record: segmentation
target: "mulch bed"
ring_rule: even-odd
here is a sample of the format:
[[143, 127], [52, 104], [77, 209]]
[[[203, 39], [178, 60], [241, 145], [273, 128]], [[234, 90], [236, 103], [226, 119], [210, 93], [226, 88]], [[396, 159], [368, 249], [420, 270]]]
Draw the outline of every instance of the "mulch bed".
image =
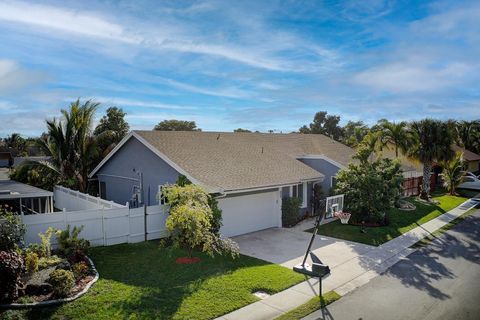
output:
[[190, 257], [180, 257], [175, 260], [175, 262], [178, 264], [191, 264], [200, 262], [201, 260], [200, 258], [196, 257], [188, 258]]

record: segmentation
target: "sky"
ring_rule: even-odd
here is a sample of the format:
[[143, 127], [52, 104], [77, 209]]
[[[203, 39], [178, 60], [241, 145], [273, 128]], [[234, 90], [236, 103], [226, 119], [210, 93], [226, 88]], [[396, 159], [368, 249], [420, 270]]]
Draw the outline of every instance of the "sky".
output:
[[93, 99], [102, 104], [96, 116], [97, 121], [111, 105], [123, 108], [132, 129], [152, 129], [155, 124], [166, 119], [194, 120], [205, 131], [230, 131], [238, 127], [263, 131], [290, 132], [311, 121], [318, 110], [340, 115], [344, 125], [349, 119], [373, 124], [382, 117], [392, 121], [413, 120], [428, 117], [443, 119], [480, 119], [480, 1], [385, 1], [377, 0], [355, 1], [229, 1], [225, 0], [187, 1], [108, 0], [102, 1], [20, 1], [0, 0], [0, 137], [17, 131], [28, 137], [45, 132], [45, 120], [60, 116], [60, 110], [78, 98], [82, 100]]

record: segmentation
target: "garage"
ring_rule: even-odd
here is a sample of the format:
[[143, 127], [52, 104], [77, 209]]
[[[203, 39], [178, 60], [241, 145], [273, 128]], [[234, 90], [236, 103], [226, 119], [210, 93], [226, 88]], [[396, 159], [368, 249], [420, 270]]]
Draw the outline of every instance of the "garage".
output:
[[222, 209], [223, 225], [221, 231], [224, 235], [230, 237], [269, 228], [281, 226], [281, 207], [280, 192], [276, 189], [265, 192], [236, 194], [229, 195], [225, 198], [218, 199], [220, 208]]

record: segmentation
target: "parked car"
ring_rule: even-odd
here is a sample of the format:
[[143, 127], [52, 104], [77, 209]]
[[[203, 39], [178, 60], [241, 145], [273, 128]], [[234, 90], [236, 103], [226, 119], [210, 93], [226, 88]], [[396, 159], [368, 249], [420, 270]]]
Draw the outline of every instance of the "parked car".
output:
[[478, 177], [467, 175], [465, 175], [462, 179], [462, 183], [456, 188], [471, 189], [476, 190], [480, 190], [480, 179], [476, 178]]
[[465, 171], [463, 172], [465, 176], [468, 176], [473, 177], [477, 179], [480, 179], [480, 175], [477, 175], [469, 171]]

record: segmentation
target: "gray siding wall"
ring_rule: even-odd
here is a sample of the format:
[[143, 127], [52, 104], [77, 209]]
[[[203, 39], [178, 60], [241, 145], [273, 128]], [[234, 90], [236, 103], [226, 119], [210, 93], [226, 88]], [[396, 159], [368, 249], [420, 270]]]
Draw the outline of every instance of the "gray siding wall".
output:
[[105, 175], [110, 175], [126, 177], [134, 179], [139, 179], [139, 172], [143, 172], [144, 202], [148, 205], [154, 205], [158, 204], [157, 196], [158, 186], [168, 183], [176, 183], [179, 173], [134, 137], [128, 140], [106, 164], [98, 171], [97, 176], [100, 182], [105, 182], [106, 186], [106, 194], [105, 198], [120, 204], [124, 204], [131, 199], [134, 186], [139, 186], [139, 182], [133, 180], [107, 176]]
[[302, 162], [316, 170], [325, 175], [325, 179], [321, 183], [322, 189], [325, 196], [329, 196], [329, 191], [331, 187], [331, 177], [335, 176], [340, 169], [340, 168], [325, 160], [321, 159], [298, 159]]
[[[311, 213], [312, 209], [311, 208], [311, 204], [312, 190], [313, 184], [312, 182], [308, 182], [307, 185], [307, 206], [304, 208], [300, 208], [299, 215], [300, 216], [304, 216], [307, 212]], [[282, 187], [282, 194], [281, 192], [282, 199], [290, 196], [290, 187]]]

